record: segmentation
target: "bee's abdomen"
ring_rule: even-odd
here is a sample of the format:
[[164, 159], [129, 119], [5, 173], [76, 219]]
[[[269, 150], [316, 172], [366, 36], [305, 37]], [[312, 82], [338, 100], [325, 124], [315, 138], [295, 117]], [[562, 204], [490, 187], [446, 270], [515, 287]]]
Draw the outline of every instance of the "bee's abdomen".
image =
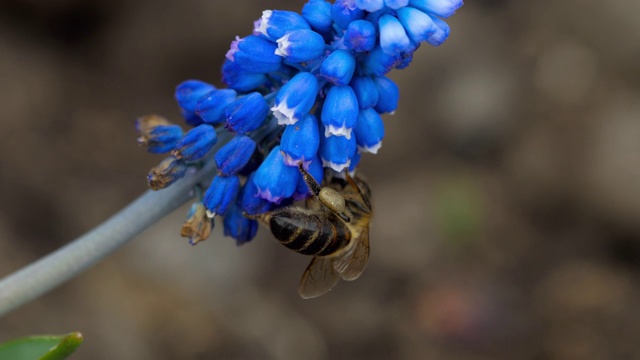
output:
[[351, 234], [348, 228], [338, 219], [328, 219], [321, 215], [294, 212], [284, 208], [283, 210], [272, 214], [269, 221], [270, 228], [274, 236], [287, 247], [302, 254], [323, 256], [331, 254], [343, 247], [350, 241]]

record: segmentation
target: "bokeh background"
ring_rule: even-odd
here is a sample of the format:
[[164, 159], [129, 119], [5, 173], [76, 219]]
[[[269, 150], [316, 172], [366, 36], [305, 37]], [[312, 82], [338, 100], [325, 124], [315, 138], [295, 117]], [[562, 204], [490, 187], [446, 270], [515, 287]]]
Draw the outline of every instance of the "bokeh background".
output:
[[[640, 50], [639, 2], [623, 0], [506, 1], [469, 1], [450, 21], [452, 37], [441, 48], [421, 47], [410, 69], [391, 73], [401, 88], [400, 107], [394, 116], [386, 116], [386, 139], [379, 155], [365, 157], [360, 168], [372, 185], [376, 215], [371, 227], [372, 256], [367, 271], [356, 283], [340, 283], [332, 292], [316, 300], [304, 301], [297, 296], [297, 283], [309, 259], [277, 245], [263, 228], [255, 241], [240, 248], [219, 232], [206, 242], [192, 248], [178, 233], [187, 208], [177, 211], [89, 271], [56, 290], [0, 319], [0, 340], [33, 334], [81, 331], [86, 339], [75, 359], [636, 359], [640, 358]], [[1, 0], [0, 5], [0, 275], [7, 274], [53, 250], [102, 222], [145, 190], [145, 173], [162, 158], [147, 154], [136, 145], [133, 120], [143, 114], [158, 113], [180, 121], [172, 90], [182, 79], [199, 78], [220, 85], [219, 67], [233, 37], [247, 35], [264, 8], [300, 9], [303, 1], [101, 0]]]

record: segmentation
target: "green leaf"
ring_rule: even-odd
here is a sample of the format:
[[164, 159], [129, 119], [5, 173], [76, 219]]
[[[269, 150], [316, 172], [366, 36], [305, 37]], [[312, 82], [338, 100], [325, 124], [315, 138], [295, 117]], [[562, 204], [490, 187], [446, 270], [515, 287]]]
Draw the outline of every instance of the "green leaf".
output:
[[63, 360], [68, 358], [79, 346], [83, 340], [82, 335], [78, 332], [74, 332], [67, 335], [57, 336], [35, 336], [12, 340], [6, 343], [0, 344], [0, 359], [25, 360]]

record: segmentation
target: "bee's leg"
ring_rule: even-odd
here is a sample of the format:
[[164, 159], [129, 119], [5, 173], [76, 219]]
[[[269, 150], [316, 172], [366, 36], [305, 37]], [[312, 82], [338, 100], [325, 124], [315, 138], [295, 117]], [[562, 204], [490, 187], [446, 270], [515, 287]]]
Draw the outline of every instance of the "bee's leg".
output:
[[[344, 213], [344, 198], [336, 190], [327, 187], [323, 188], [304, 168], [301, 161], [298, 165], [300, 171], [308, 187], [315, 197], [337, 216], [346, 222], [350, 222], [350, 218]], [[323, 196], [320, 195], [324, 192]]]
[[247, 213], [248, 212], [243, 212], [243, 216], [249, 219], [253, 220], [257, 220], [265, 224], [268, 224], [271, 217], [271, 213], [268, 212], [264, 213], [256, 214], [252, 215]]

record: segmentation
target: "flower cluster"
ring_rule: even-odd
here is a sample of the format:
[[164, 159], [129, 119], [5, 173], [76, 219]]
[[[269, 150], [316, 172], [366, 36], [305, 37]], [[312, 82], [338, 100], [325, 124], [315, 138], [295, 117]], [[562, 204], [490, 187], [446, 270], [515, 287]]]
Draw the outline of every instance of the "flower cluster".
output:
[[[309, 191], [297, 168], [300, 163], [321, 183], [325, 171], [354, 171], [363, 153], [377, 153], [385, 133], [381, 114], [393, 113], [397, 107], [399, 95], [398, 86], [385, 75], [393, 69], [404, 69], [410, 64], [414, 53], [423, 42], [437, 47], [448, 38], [449, 26], [441, 19], [451, 16], [462, 4], [462, 0], [337, 0], [332, 3], [322, 0], [308, 0], [300, 13], [267, 9], [254, 24], [253, 34], [232, 42], [222, 69], [222, 80], [228, 88], [219, 88], [200, 80], [189, 80], [177, 85], [175, 96], [186, 122], [192, 128], [184, 134], [181, 128], [156, 115], [147, 116], [138, 120], [139, 142], [153, 153], [170, 153], [148, 176], [149, 186], [155, 190], [162, 189], [184, 176], [189, 167], [215, 161], [218, 173], [193, 206], [181, 233], [194, 244], [209, 237], [215, 215], [224, 216], [224, 232], [241, 243], [249, 241], [256, 235], [257, 223], [242, 214], [257, 214], [308, 196]], [[221, 131], [231, 132], [234, 138], [220, 147], [214, 146]]]

